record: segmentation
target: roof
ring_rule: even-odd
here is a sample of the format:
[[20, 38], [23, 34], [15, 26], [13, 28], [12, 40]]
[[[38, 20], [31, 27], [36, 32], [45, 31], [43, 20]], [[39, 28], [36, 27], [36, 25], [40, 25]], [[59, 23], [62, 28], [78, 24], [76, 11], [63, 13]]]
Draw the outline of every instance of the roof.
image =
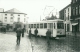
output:
[[65, 21], [61, 19], [55, 19], [53, 20], [46, 20], [49, 21]]
[[34, 22], [29, 22], [30, 24], [33, 23], [49, 23], [54, 22], [63, 21], [65, 21], [60, 19], [57, 19], [53, 20], [48, 20], [44, 21]]
[[65, 9], [70, 6], [71, 6], [71, 3], [69, 4], [65, 7], [59, 11], [59, 12]]
[[27, 14], [20, 11], [14, 8], [7, 11], [3, 12], [0, 12], [1, 13], [9, 13], [20, 14], [26, 14], [27, 16]]

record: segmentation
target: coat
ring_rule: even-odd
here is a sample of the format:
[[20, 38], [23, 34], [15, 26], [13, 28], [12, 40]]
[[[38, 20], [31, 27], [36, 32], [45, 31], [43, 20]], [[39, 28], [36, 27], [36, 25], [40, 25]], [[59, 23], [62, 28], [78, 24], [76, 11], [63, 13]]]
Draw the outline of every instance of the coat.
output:
[[37, 34], [38, 32], [38, 30], [35, 30], [34, 33]]
[[21, 30], [19, 29], [16, 30], [17, 36], [21, 36]]
[[23, 27], [22, 32], [23, 34], [25, 30], [25, 29]]
[[47, 31], [46, 34], [47, 37], [51, 37], [51, 31]]
[[29, 31], [29, 35], [31, 35], [32, 34], [30, 29]]

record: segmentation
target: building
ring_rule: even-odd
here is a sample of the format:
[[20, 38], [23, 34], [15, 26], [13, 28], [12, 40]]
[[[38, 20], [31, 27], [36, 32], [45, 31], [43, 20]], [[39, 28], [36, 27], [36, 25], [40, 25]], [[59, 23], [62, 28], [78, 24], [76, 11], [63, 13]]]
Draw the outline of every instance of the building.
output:
[[72, 27], [71, 23], [70, 19], [71, 21], [71, 4], [67, 5], [66, 7], [59, 11], [59, 15], [60, 17], [59, 18], [65, 21], [65, 26], [66, 32], [68, 32], [72, 31]]
[[6, 26], [8, 30], [16, 28], [16, 23], [21, 22], [19, 23], [23, 24], [23, 27], [26, 27], [27, 22], [27, 18], [26, 15], [28, 14], [23, 13], [18, 10], [14, 8], [7, 11], [3, 11], [5, 10], [1, 8], [0, 11], [0, 20], [2, 23], [2, 24]]
[[72, 25], [72, 30], [75, 31], [79, 32], [80, 30], [80, 0], [72, 0], [71, 3], [71, 22], [73, 26]]

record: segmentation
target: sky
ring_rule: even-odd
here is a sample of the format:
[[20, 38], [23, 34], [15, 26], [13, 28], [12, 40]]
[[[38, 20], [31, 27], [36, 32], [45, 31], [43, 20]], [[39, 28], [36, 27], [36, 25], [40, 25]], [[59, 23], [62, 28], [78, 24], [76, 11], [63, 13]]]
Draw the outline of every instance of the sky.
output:
[[45, 18], [47, 16], [51, 16], [51, 14], [56, 15], [58, 18], [59, 16], [59, 11], [65, 7], [72, 2], [70, 1], [72, 0], [0, 0], [0, 8], [2, 8], [6, 11], [11, 9], [14, 8], [15, 8], [20, 11], [27, 14], [27, 16], [25, 16], [29, 19], [27, 20], [32, 22], [33, 21], [39, 21], [41, 18], [41, 20]]

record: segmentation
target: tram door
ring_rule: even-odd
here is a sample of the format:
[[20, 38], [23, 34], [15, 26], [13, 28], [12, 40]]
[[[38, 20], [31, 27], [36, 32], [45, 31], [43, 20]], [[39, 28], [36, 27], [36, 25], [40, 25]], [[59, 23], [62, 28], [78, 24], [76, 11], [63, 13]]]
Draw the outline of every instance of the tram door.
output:
[[48, 23], [48, 29], [52, 30], [51, 31], [51, 36], [53, 33], [53, 23]]

